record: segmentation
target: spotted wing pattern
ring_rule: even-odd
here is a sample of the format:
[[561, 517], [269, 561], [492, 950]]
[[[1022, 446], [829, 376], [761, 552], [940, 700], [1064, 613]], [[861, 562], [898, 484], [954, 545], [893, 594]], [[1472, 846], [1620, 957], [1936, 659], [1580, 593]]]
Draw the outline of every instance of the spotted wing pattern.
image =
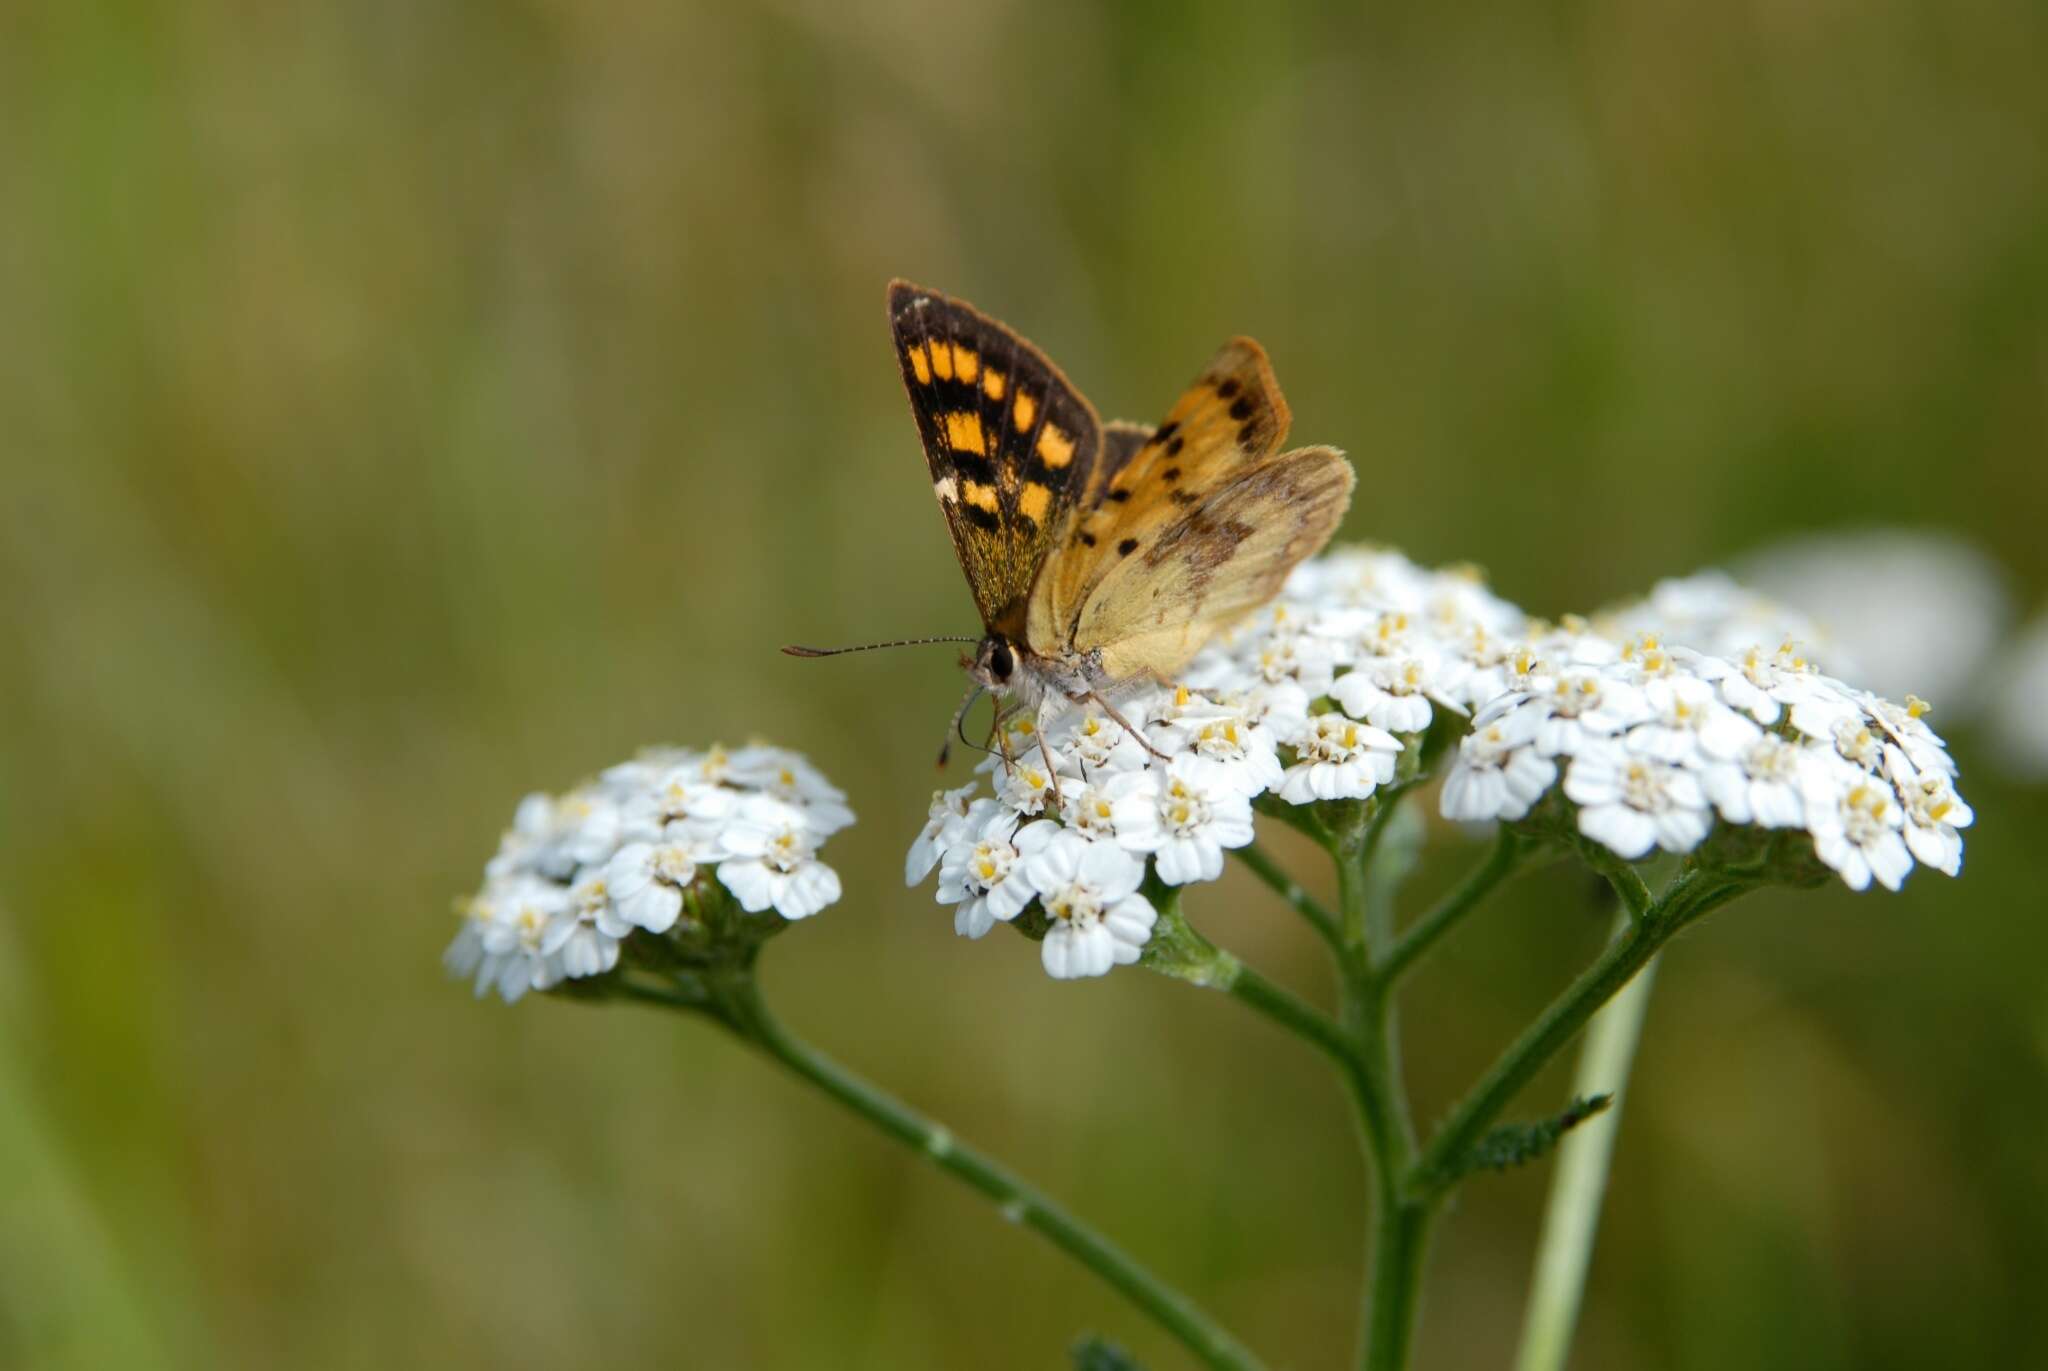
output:
[[1093, 408], [1039, 350], [1004, 325], [957, 299], [899, 280], [889, 288], [889, 314], [894, 342], [934, 485], [962, 568], [986, 629], [1015, 641], [1026, 642], [1026, 608], [1034, 581], [1085, 492], [1102, 446], [1102, 427]]
[[1343, 520], [1355, 481], [1350, 463], [1335, 449], [1315, 446], [1272, 457], [1228, 477], [1171, 522], [1147, 535], [1147, 545], [1113, 565], [1080, 607], [1069, 646], [1078, 653], [1100, 652], [1102, 669], [1115, 681], [1147, 676], [1169, 681], [1215, 633], [1278, 596], [1292, 568], [1322, 549]]
[[1253, 339], [1238, 337], [1221, 348], [1164, 419], [1122, 461], [1099, 463], [1060, 546], [1033, 594], [1029, 622], [1030, 641], [1044, 650], [1085, 650], [1077, 638], [1084, 608], [1127, 560], [1156, 553], [1163, 536], [1232, 481], [1276, 454], [1291, 424], [1291, 414], [1263, 349]]

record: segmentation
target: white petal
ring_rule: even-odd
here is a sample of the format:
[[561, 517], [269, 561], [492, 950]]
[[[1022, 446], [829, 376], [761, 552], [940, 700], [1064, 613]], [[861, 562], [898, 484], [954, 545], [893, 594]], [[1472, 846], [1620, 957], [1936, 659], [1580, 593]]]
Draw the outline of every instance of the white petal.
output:
[[1579, 828], [1584, 835], [1601, 843], [1627, 860], [1636, 860], [1647, 854], [1656, 843], [1657, 825], [1649, 816], [1622, 804], [1617, 803], [1582, 809], [1579, 818]]

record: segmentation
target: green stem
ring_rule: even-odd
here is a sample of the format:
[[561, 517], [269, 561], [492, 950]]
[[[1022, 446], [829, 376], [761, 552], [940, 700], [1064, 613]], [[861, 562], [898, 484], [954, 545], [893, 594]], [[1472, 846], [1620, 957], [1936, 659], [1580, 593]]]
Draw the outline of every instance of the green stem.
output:
[[1517, 868], [1524, 851], [1524, 843], [1504, 824], [1485, 862], [1469, 874], [1461, 884], [1420, 917], [1398, 937], [1378, 968], [1378, 975], [1394, 981]]
[[1278, 894], [1307, 921], [1333, 950], [1341, 955], [1343, 938], [1336, 918], [1281, 869], [1264, 850], [1253, 844], [1234, 850], [1233, 855], [1263, 883]]
[[1586, 1025], [1592, 1014], [1629, 983], [1666, 941], [1712, 908], [1749, 888], [1735, 881], [1711, 884], [1681, 876], [1660, 900], [1649, 905], [1562, 994], [1558, 996], [1494, 1063], [1456, 1106], [1411, 1169], [1407, 1187], [1412, 1194], [1439, 1195], [1457, 1170], [1456, 1163], [1480, 1138], [1515, 1094]]
[[1169, 1286], [1106, 1238], [992, 1159], [959, 1141], [948, 1130], [850, 1072], [789, 1033], [767, 1008], [750, 973], [721, 983], [718, 1007], [729, 1024], [763, 1051], [885, 1134], [909, 1146], [999, 1206], [1004, 1217], [1035, 1230], [1125, 1296], [1135, 1306], [1185, 1346], [1202, 1364], [1220, 1371], [1259, 1371], [1262, 1365], [1255, 1355], [1183, 1294]]
[[1436, 1208], [1434, 1201], [1382, 1196], [1375, 1213], [1366, 1327], [1359, 1365], [1366, 1371], [1406, 1371], [1420, 1304], [1421, 1272]]
[[1285, 1029], [1304, 1039], [1332, 1060], [1349, 1079], [1356, 1075], [1360, 1066], [1353, 1043], [1340, 1026], [1328, 1016], [1227, 953], [1228, 969], [1213, 983]]
[[1374, 862], [1390, 825], [1402, 809], [1400, 801], [1407, 786], [1385, 787], [1375, 796], [1371, 813], [1356, 851], [1340, 851], [1339, 864], [1357, 868], [1363, 940], [1374, 963], [1382, 958], [1392, 944], [1396, 922], [1392, 880], [1374, 882]]
[[[1563, 1371], [1578, 1315], [1621, 1111], [1619, 1102], [1571, 1131], [1560, 1145], [1538, 1252], [1515, 1371]], [[1654, 959], [1590, 1021], [1573, 1088], [1574, 1098], [1619, 1094], [1627, 1080], [1651, 992], [1656, 966]], [[1630, 915], [1621, 914], [1617, 934], [1624, 931]]]
[[1391, 982], [1374, 976], [1346, 988], [1347, 1006], [1357, 1026], [1360, 1072], [1355, 1095], [1361, 1126], [1369, 1141], [1375, 1193], [1374, 1227], [1368, 1262], [1367, 1306], [1358, 1364], [1367, 1371], [1403, 1371], [1419, 1308], [1421, 1272], [1437, 1198], [1405, 1194], [1401, 1181], [1410, 1172], [1415, 1144], [1407, 1097], [1401, 1078]]

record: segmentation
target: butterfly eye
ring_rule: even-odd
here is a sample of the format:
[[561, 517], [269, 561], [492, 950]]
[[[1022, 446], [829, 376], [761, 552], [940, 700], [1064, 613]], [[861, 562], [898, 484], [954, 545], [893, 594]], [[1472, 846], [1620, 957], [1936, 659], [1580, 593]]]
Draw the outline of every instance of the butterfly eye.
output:
[[1012, 673], [1014, 665], [1012, 653], [1007, 645], [999, 643], [993, 649], [990, 660], [991, 671], [998, 681], [1007, 680]]

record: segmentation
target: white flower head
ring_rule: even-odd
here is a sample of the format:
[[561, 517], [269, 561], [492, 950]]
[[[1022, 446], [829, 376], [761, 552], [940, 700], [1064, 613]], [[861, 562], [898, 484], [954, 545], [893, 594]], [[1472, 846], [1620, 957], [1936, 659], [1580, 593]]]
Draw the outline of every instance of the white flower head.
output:
[[1629, 679], [1623, 668], [1572, 667], [1550, 679], [1548, 691], [1540, 696], [1548, 716], [1537, 730], [1536, 745], [1546, 756], [1571, 755], [1597, 746], [1599, 742], [1652, 717], [1655, 712], [1642, 686]]
[[474, 978], [474, 991], [480, 996], [495, 988], [505, 1001], [514, 1002], [544, 979], [542, 942], [553, 920], [568, 905], [568, 889], [558, 882], [522, 875], [492, 881], [466, 904], [463, 928], [444, 956], [444, 964], [452, 975]]
[[1156, 911], [1138, 891], [1144, 871], [1144, 862], [1112, 844], [1092, 842], [1072, 832], [1059, 832], [1027, 861], [1031, 883], [1036, 887], [1050, 925], [1040, 946], [1043, 968], [1057, 980], [1106, 975], [1114, 965], [1136, 963], [1156, 921]]
[[[738, 793], [720, 784], [704, 780], [694, 762], [683, 758], [675, 764], [656, 769], [630, 763], [605, 774], [624, 797], [621, 803], [622, 835], [642, 841], [656, 841], [670, 828], [713, 836], [738, 801]], [[617, 784], [617, 778], [629, 768], [637, 768], [630, 774], [641, 783], [633, 786]]]
[[997, 796], [1005, 806], [1018, 815], [1035, 816], [1052, 812], [1054, 791], [1064, 789], [1053, 771], [1049, 770], [1035, 748], [1029, 755], [1018, 759], [1008, 767]]
[[1855, 890], [1867, 889], [1874, 878], [1888, 889], [1899, 890], [1914, 861], [1901, 832], [1906, 819], [1890, 782], [1841, 757], [1817, 752], [1803, 775], [1808, 824], [1817, 856]]
[[1895, 745], [1886, 748], [1886, 771], [1902, 801], [1905, 820], [1902, 832], [1909, 851], [1919, 863], [1953, 877], [1960, 873], [1963, 843], [1959, 830], [1973, 824], [1974, 813], [1953, 788], [1950, 777], [1943, 771], [1918, 769], [1904, 749]]
[[756, 743], [731, 754], [728, 783], [751, 788], [801, 810], [809, 830], [819, 841], [855, 822], [853, 812], [845, 803], [846, 795], [798, 752]]
[[1545, 718], [1540, 701], [1530, 701], [1482, 716], [1460, 743], [1458, 753], [1447, 774], [1439, 802], [1443, 816], [1454, 821], [1515, 820], [1523, 818], [1557, 779], [1558, 765], [1535, 745]]
[[1303, 804], [1314, 801], [1364, 797], [1393, 780], [1402, 743], [1387, 731], [1336, 713], [1313, 716], [1305, 728], [1288, 740], [1296, 752], [1297, 762], [1286, 769], [1279, 794], [1290, 803]]
[[1063, 773], [1081, 776], [1143, 768], [1148, 760], [1144, 745], [1121, 723], [1094, 707], [1074, 707], [1047, 725], [1046, 737]]
[[1274, 608], [1275, 625], [1269, 633], [1255, 641], [1250, 663], [1258, 680], [1270, 686], [1292, 681], [1312, 698], [1327, 693], [1340, 654], [1337, 645], [1324, 636], [1309, 633], [1288, 619], [1290, 611], [1283, 605]]
[[1061, 830], [1049, 820], [1020, 825], [1016, 813], [980, 799], [969, 819], [973, 842], [961, 841], [949, 849], [942, 861], [936, 898], [940, 904], [955, 904], [955, 929], [959, 935], [976, 939], [986, 934], [995, 922], [1013, 920], [1038, 892], [1026, 874], [1025, 861]]
[[604, 867], [604, 880], [610, 895], [609, 907], [599, 911], [597, 922], [600, 931], [613, 938], [624, 938], [636, 927], [660, 935], [676, 925], [684, 905], [684, 890], [694, 883], [699, 868], [687, 844], [635, 842], [620, 848]]
[[929, 809], [927, 822], [913, 843], [905, 859], [905, 886], [914, 887], [923, 881], [967, 832], [973, 799], [978, 787], [971, 783], [955, 789], [934, 791]]
[[1626, 734], [1629, 750], [1670, 763], [1719, 761], [1735, 758], [1762, 733], [1760, 726], [1725, 703], [1710, 684], [1692, 675], [1674, 674], [1650, 680], [1642, 688], [1643, 699], [1653, 713]]
[[1705, 838], [1712, 825], [1712, 815], [1697, 776], [1675, 765], [1632, 753], [1611, 740], [1582, 751], [1573, 758], [1562, 787], [1566, 796], [1579, 806], [1579, 831], [1628, 860], [1639, 860], [1655, 848], [1680, 853], [1691, 851]]
[[[1273, 728], [1247, 704], [1218, 701], [1188, 694], [1183, 688], [1171, 712], [1157, 717], [1150, 731], [1158, 748], [1171, 754], [1188, 753], [1216, 763], [1228, 784], [1250, 797], [1278, 787], [1283, 779]], [[1300, 688], [1289, 686], [1288, 706]], [[1301, 723], [1306, 722], [1306, 702], [1303, 696]]]
[[1218, 879], [1222, 873], [1224, 849], [1243, 847], [1253, 841], [1254, 829], [1250, 799], [1231, 776], [1228, 766], [1191, 754], [1181, 754], [1166, 766], [1163, 782], [1145, 792], [1155, 811], [1142, 838], [1127, 839], [1124, 846], [1153, 853], [1158, 878], [1171, 886]]
[[1701, 787], [1722, 818], [1730, 823], [1771, 828], [1799, 827], [1803, 824], [1805, 811], [1801, 787], [1805, 749], [1775, 734], [1762, 732], [1734, 758], [1715, 761], [1700, 771]]
[[1392, 733], [1418, 734], [1428, 728], [1433, 714], [1430, 697], [1437, 685], [1433, 677], [1434, 653], [1425, 653], [1370, 658], [1334, 681], [1329, 693], [1346, 714]]
[[1092, 840], [1115, 843], [1133, 851], [1150, 851], [1158, 828], [1157, 799], [1160, 783], [1157, 772], [1149, 770], [1099, 773], [1093, 781], [1070, 779], [1063, 790], [1062, 823], [1070, 830]]
[[602, 974], [615, 967], [620, 957], [619, 937], [606, 933], [600, 923], [610, 906], [610, 891], [601, 871], [592, 871], [571, 884], [566, 901], [557, 911], [543, 931], [540, 945], [544, 976], [536, 975], [536, 988], [542, 988], [557, 975], [578, 978]]
[[809, 916], [838, 901], [842, 892], [838, 874], [815, 857], [818, 838], [810, 827], [806, 810], [768, 795], [754, 794], [742, 798], [724, 832], [725, 844], [731, 855], [719, 864], [716, 875], [747, 912], [756, 913], [772, 908], [785, 919], [798, 920]]

